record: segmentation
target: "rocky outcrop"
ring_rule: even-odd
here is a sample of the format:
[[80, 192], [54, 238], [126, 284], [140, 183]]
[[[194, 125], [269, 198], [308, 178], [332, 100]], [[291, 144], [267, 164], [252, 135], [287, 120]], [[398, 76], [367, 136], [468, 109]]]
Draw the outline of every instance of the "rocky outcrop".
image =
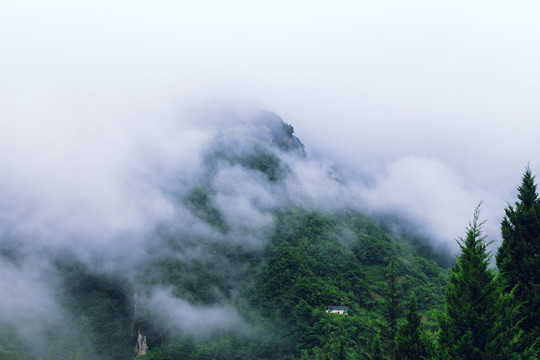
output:
[[134, 347], [134, 351], [136, 352], [136, 358], [146, 355], [148, 352], [148, 347], [146, 337], [138, 330], [137, 340]]

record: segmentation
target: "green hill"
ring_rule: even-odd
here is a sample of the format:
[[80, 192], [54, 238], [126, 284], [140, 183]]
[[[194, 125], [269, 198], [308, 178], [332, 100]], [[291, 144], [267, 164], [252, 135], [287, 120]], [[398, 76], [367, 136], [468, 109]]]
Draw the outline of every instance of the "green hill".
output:
[[[294, 135], [292, 127], [273, 114], [263, 113], [249, 132], [242, 121], [227, 123], [204, 152], [200, 178], [187, 185], [170, 185], [165, 193], [175, 205], [178, 217], [156, 224], [150, 233], [145, 235], [143, 257], [130, 260], [130, 250], [126, 249], [125, 259], [95, 264], [67, 250], [45, 252], [42, 257], [50, 262], [55, 300], [62, 310], [58, 321], [40, 324], [31, 340], [18, 324], [1, 320], [0, 359], [98, 360], [134, 358], [138, 349], [141, 359], [299, 359], [339, 352], [360, 358], [368, 355], [373, 337], [381, 333], [384, 346], [390, 346], [385, 336], [389, 325], [388, 308], [394, 298], [404, 306], [412, 292], [416, 295], [425, 326], [432, 334], [438, 329], [430, 310], [442, 309], [449, 271], [418, 242], [399, 241], [360, 208], [333, 206], [331, 210], [303, 192], [298, 163], [309, 166], [302, 144]], [[3, 262], [25, 262], [24, 256], [5, 251], [1, 257]], [[347, 306], [347, 316], [327, 313], [327, 306]], [[328, 174], [327, 180], [337, 186], [345, 186]], [[398, 318], [404, 317], [404, 311], [398, 311]]]

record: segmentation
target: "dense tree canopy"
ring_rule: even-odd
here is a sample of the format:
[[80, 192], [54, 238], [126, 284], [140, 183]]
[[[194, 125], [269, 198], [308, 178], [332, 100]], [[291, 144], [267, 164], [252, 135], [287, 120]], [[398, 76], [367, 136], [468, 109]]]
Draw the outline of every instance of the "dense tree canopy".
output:
[[461, 250], [461, 254], [452, 270], [450, 281], [446, 294], [445, 313], [440, 317], [441, 329], [439, 339], [442, 357], [448, 359], [481, 360], [492, 359], [488, 355], [488, 350], [495, 337], [494, 328], [496, 320], [495, 308], [497, 301], [497, 291], [494, 272], [489, 269], [489, 256], [486, 249], [486, 242], [481, 230], [482, 225], [479, 221], [479, 208], [477, 208], [472, 222], [467, 229], [466, 238], [458, 240]]
[[506, 215], [501, 225], [503, 242], [497, 253], [496, 260], [504, 290], [508, 293], [513, 290], [516, 298], [521, 304], [521, 314], [523, 318], [520, 326], [524, 330], [525, 344], [530, 346], [536, 341], [539, 349], [540, 325], [540, 203], [535, 182], [535, 178], [528, 167], [523, 176], [521, 184], [518, 189], [518, 200], [514, 207], [508, 206], [506, 210]]
[[493, 270], [489, 268], [490, 255], [487, 251], [486, 237], [482, 235], [481, 227], [483, 223], [479, 223], [479, 208], [477, 208], [472, 222], [467, 229], [466, 239], [460, 239], [461, 254], [452, 270], [450, 281], [446, 294], [445, 313], [440, 316], [439, 351], [438, 356], [443, 359], [484, 360], [498, 359], [502, 360], [515, 359], [529, 359], [530, 353], [519, 348], [521, 333], [517, 327], [519, 320], [519, 305], [513, 301], [513, 293], [507, 294], [501, 293]]
[[431, 355], [431, 343], [424, 330], [422, 324], [422, 317], [418, 310], [415, 296], [411, 294], [405, 322], [400, 325], [395, 340], [396, 345], [394, 351], [394, 358], [397, 360], [414, 360], [429, 359]]
[[[267, 228], [256, 230], [268, 239], [264, 246], [250, 247], [216, 240], [215, 234], [234, 238], [234, 228], [216, 205], [215, 193], [205, 185], [194, 188], [180, 199], [193, 215], [208, 225], [210, 235], [192, 238], [168, 229], [158, 228], [155, 235], [156, 242], [183, 252], [203, 252], [205, 257], [180, 257], [173, 252], [164, 252], [153, 260], [137, 279], [138, 289], [126, 285], [122, 279], [61, 255], [55, 263], [59, 278], [57, 295], [69, 319], [86, 331], [71, 331], [67, 334], [52, 326], [46, 329], [46, 346], [31, 344], [0, 318], [0, 359], [103, 360], [134, 357], [133, 345], [138, 332], [144, 334], [150, 351], [139, 359], [170, 360], [180, 359], [343, 360], [347, 359], [528, 360], [536, 358], [532, 346], [538, 338], [538, 270], [538, 240], [540, 236], [540, 203], [532, 174], [527, 168], [515, 207], [509, 206], [502, 227], [504, 241], [495, 258], [500, 274], [492, 267], [477, 208], [464, 239], [459, 239], [461, 253], [451, 271], [441, 266], [415, 245], [398, 241], [368, 216], [354, 211], [329, 212], [316, 208], [289, 205], [271, 212], [274, 222]], [[171, 296], [181, 299], [194, 308], [209, 307], [226, 303], [236, 310], [246, 329], [221, 329], [198, 335], [172, 329], [160, 323], [154, 314], [137, 305], [135, 293], [153, 286], [159, 286], [170, 290]], [[266, 174], [273, 183], [278, 183], [284, 173], [276, 170], [281, 166], [270, 157], [261, 156], [246, 163], [251, 170]], [[347, 315], [334, 314], [326, 310], [336, 305], [349, 307]], [[402, 298], [413, 294], [406, 312], [402, 308]], [[431, 310], [440, 310], [438, 321], [434, 321]], [[242, 231], [254, 231], [246, 226]]]

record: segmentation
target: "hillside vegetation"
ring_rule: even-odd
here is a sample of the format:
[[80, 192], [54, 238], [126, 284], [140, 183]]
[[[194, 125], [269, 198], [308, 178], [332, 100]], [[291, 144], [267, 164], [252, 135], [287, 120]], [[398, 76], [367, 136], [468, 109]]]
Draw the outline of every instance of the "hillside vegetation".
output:
[[[517, 264], [515, 253], [531, 239], [518, 230], [526, 220], [529, 228], [540, 225], [540, 206], [533, 178], [528, 168], [517, 207], [508, 209], [504, 236], [520, 246], [503, 246], [497, 255], [500, 274], [488, 267], [489, 261], [477, 211], [461, 244], [462, 255], [456, 261], [437, 254], [429, 245], [429, 239], [407, 231], [406, 220], [392, 217], [371, 217], [359, 206], [325, 206], [298, 189], [303, 187], [297, 166], [309, 166], [302, 144], [293, 134], [293, 128], [272, 114], [263, 113], [253, 132], [246, 132], [241, 120], [221, 130], [203, 154], [200, 177], [190, 185], [172, 186], [166, 192], [177, 211], [171, 220], [158, 222], [144, 238], [142, 256], [131, 259], [127, 248], [122, 261], [90, 261], [66, 249], [42, 250], [42, 257], [48, 261], [56, 312], [50, 314], [50, 321], [22, 323], [0, 318], [0, 359], [86, 360], [141, 359], [169, 360], [178, 359], [390, 359], [533, 359], [538, 345], [538, 316], [539, 294], [538, 277], [515, 277], [527, 270]], [[6, 267], [21, 269], [28, 256], [6, 241], [1, 241], [0, 260]], [[538, 243], [525, 247], [537, 257], [527, 257], [527, 267], [538, 267]], [[347, 307], [346, 316], [327, 312], [329, 306]], [[399, 239], [388, 230], [392, 221], [400, 227]], [[522, 219], [519, 213], [529, 211]]]

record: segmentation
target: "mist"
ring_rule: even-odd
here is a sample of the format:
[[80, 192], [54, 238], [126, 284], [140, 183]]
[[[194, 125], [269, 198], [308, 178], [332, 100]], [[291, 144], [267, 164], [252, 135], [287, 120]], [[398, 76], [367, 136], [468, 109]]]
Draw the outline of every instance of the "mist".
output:
[[[118, 286], [134, 296], [114, 295], [134, 320], [151, 314], [167, 331], [178, 332], [197, 337], [209, 336], [217, 330], [237, 331], [250, 328], [236, 309], [260, 264], [254, 266], [242, 259], [251, 254], [262, 254], [269, 243], [276, 210], [289, 205], [337, 210], [360, 205], [345, 197], [354, 193], [316, 161], [307, 160], [303, 145], [293, 134], [293, 129], [273, 113], [254, 111], [240, 116], [229, 113], [209, 116], [207, 112], [195, 118], [177, 118], [175, 123], [167, 119], [154, 123], [150, 132], [144, 122], [127, 122], [121, 125], [93, 124], [83, 131], [74, 131], [73, 124], [59, 123], [36, 134], [34, 145], [27, 148], [13, 141], [3, 145], [13, 157], [6, 157], [0, 182], [4, 191], [1, 201], [0, 271], [9, 280], [1, 286], [5, 297], [0, 318], [18, 330], [40, 353], [47, 349], [43, 336], [58, 327], [73, 329], [72, 333], [83, 334], [89, 330], [73, 321], [70, 312], [78, 311], [77, 299], [70, 292], [84, 291], [87, 283], [96, 283], [105, 293]], [[189, 287], [195, 286], [202, 295], [202, 300], [162, 282], [164, 265]], [[273, 164], [269, 169], [258, 167], [261, 161]], [[204, 277], [209, 275], [215, 285], [205, 285]], [[88, 135], [92, 132], [104, 135], [106, 140]], [[33, 320], [27, 329], [27, 317]], [[230, 259], [237, 252], [240, 259]]]
[[[448, 248], [448, 236], [456, 222], [463, 226], [469, 214], [456, 205], [441, 213], [437, 211], [440, 203], [474, 205], [473, 190], [464, 190], [459, 177], [448, 168], [434, 160], [409, 158], [388, 165], [384, 173], [372, 173], [356, 178], [352, 169], [341, 168], [330, 160], [306, 154], [304, 146], [278, 115], [264, 111], [245, 111], [241, 114], [205, 112], [196, 118], [191, 110], [190, 117], [178, 115], [176, 120], [154, 121], [151, 132], [144, 122], [126, 122], [122, 125], [93, 124], [91, 130], [113, 140], [102, 142], [65, 124], [45, 129], [34, 140], [39, 146], [21, 149], [13, 142], [4, 146], [13, 154], [25, 153], [21, 161], [7, 157], [0, 181], [5, 192], [1, 199], [1, 273], [10, 280], [2, 285], [6, 299], [0, 318], [17, 329], [39, 352], [46, 348], [41, 336], [56, 327], [70, 328], [77, 335], [88, 330], [74, 322], [66, 308], [72, 301], [64, 288], [83, 289], [86, 282], [104, 281], [103, 291], [109, 291], [111, 284], [119, 284], [129, 295], [121, 302], [135, 323], [151, 316], [167, 331], [198, 337], [210, 336], [216, 331], [249, 331], [249, 324], [236, 307], [244, 301], [246, 288], [250, 288], [253, 276], [260, 266], [246, 261], [256, 254], [262, 254], [270, 242], [275, 212], [290, 205], [333, 212], [355, 211], [376, 216], [390, 212], [402, 214], [403, 218], [421, 229], [420, 233], [436, 247]], [[161, 279], [174, 273], [187, 288], [194, 287], [203, 294], [201, 300], [180, 289], [170, 288]], [[44, 320], [31, 322], [31, 329], [25, 328], [27, 317]], [[269, 169], [259, 166], [269, 162]], [[456, 214], [448, 220], [448, 212]]]
[[[435, 4], [426, 1], [371, 3], [320, 2], [192, 2], [102, 2], [77, 4], [59, 0], [42, 4], [33, 0], [0, 5], [0, 45], [3, 50], [0, 71], [0, 269], [3, 280], [0, 287], [0, 305], [0, 319], [14, 325], [40, 320], [19, 331], [30, 335], [70, 321], [58, 297], [62, 281], [56, 273], [59, 253], [83, 264], [91, 272], [118, 276], [153, 309], [166, 305], [178, 310], [170, 319], [171, 327], [203, 334], [222, 325], [235, 327], [244, 322], [232, 305], [239, 296], [239, 289], [208, 289], [212, 303], [201, 309], [158, 283], [143, 289], [137, 285], [155, 263], [172, 253], [186, 263], [211, 259], [222, 265], [227, 276], [242, 278], [247, 270], [239, 264], [231, 264], [207, 249], [215, 244], [237, 246], [247, 251], [261, 251], [268, 243], [268, 233], [274, 221], [272, 211], [288, 204], [331, 210], [353, 209], [373, 215], [399, 214], [435, 245], [458, 252], [455, 239], [462, 235], [476, 205], [482, 201], [482, 217], [488, 220], [484, 228], [495, 249], [501, 241], [499, 226], [506, 205], [514, 201], [519, 180], [528, 162], [533, 170], [540, 165], [538, 131], [540, 81], [538, 41], [540, 6], [530, 1]], [[255, 148], [277, 154], [282, 162], [277, 183], [264, 174], [245, 165], [244, 157]], [[210, 205], [229, 227], [220, 229], [209, 225], [186, 200], [199, 187], [211, 194]], [[272, 142], [277, 115], [293, 126], [303, 150], [286, 151]], [[224, 322], [197, 323], [180, 315], [189, 308], [196, 314], [214, 314]], [[204, 246], [192, 246], [193, 239], [205, 239]]]

